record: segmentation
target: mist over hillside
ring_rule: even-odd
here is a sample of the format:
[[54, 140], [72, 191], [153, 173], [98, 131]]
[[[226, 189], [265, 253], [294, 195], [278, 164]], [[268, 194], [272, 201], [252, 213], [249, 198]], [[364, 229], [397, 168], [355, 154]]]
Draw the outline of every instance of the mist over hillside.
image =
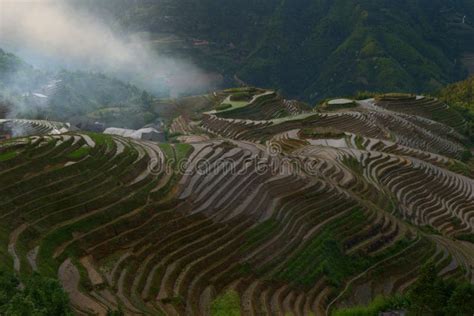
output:
[[212, 78], [206, 77], [202, 71], [187, 60], [168, 55], [161, 55], [150, 46], [145, 35], [131, 34], [116, 25], [112, 25], [104, 18], [94, 14], [90, 11], [72, 6], [68, 1], [17, 1], [3, 0], [0, 4], [0, 42], [2, 48], [14, 53], [32, 65], [46, 70], [55, 71], [62, 69], [102, 72], [139, 86], [161, 96], [187, 94], [205, 92], [213, 83]]
[[462, 81], [474, 68], [474, 0], [11, 0], [0, 0], [0, 316], [136, 315], [225, 316], [251, 315], [340, 316], [371, 315], [472, 316], [474, 305], [474, 76]]
[[65, 67], [74, 70], [100, 71], [161, 96], [172, 96], [197, 94], [219, 87], [232, 86], [242, 83], [281, 89], [285, 94], [314, 102], [328, 97], [352, 95], [359, 91], [411, 91], [432, 93], [446, 84], [464, 79], [472, 67], [472, 57], [474, 53], [474, 5], [470, 0], [365, 1], [308, 1], [258, 0], [226, 1], [216, 5], [214, 1], [164, 0], [127, 1], [123, 0], [80, 0], [13, 1], [3, 0], [0, 36], [3, 48], [16, 54], [35, 66], [57, 70]]
[[205, 93], [221, 84], [221, 76], [203, 71], [185, 57], [175, 55], [171, 52], [164, 54], [151, 45], [147, 35], [129, 32], [99, 11], [80, 5], [80, 2], [52, 0], [38, 1], [19, 1], [1, 0], [0, 6], [0, 99], [8, 117], [37, 118], [74, 122], [82, 125], [97, 121], [106, 125], [136, 128], [156, 121], [157, 115], [149, 110], [153, 99]]
[[151, 107], [155, 97], [147, 92], [135, 86], [104, 74], [95, 72], [75, 71], [62, 70], [58, 71], [47, 71], [36, 68], [27, 63], [15, 55], [4, 51], [0, 47], [0, 103], [2, 107], [2, 117], [13, 118], [45, 119], [68, 122], [82, 126], [98, 122], [107, 126], [118, 126], [136, 128], [152, 123], [157, 119], [157, 115], [151, 111]]
[[384, 0], [342, 1], [324, 0], [318, 1], [250, 0], [214, 2], [209, 0], [197, 1], [184, 0], [168, 1], [109, 1], [77, 1], [84, 7], [94, 7], [94, 11], [113, 17], [117, 24], [131, 31], [148, 33], [158, 40], [170, 34], [177, 37], [175, 44], [184, 55], [191, 56], [199, 64], [215, 70], [230, 78], [235, 75], [243, 81], [253, 85], [280, 88], [287, 94], [313, 101], [332, 96], [352, 95], [359, 90], [382, 91], [404, 91], [431, 92], [450, 82], [465, 79], [474, 49], [474, 3], [469, 0], [404, 0], [400, 1]]

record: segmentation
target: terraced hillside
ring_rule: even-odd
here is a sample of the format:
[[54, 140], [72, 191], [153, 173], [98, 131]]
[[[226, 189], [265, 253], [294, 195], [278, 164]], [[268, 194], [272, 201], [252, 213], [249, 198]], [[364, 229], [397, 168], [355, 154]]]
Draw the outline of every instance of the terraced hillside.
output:
[[36, 135], [57, 134], [64, 133], [69, 131], [70, 125], [65, 123], [42, 120], [11, 119], [0, 119], [0, 134], [7, 134], [14, 137], [23, 136]]
[[[71, 133], [16, 138], [0, 143], [0, 263], [25, 276], [35, 271], [58, 278], [68, 293], [77, 314], [102, 314], [118, 308], [131, 315], [208, 315], [214, 302], [231, 290], [239, 295], [242, 315], [266, 314], [325, 315], [337, 307], [366, 303], [379, 294], [388, 295], [405, 291], [416, 279], [423, 264], [432, 260], [441, 276], [474, 282], [474, 244], [463, 239], [472, 239], [474, 231], [474, 183], [471, 166], [465, 162], [470, 150], [461, 131], [464, 122], [438, 122], [423, 114], [430, 105], [443, 112], [450, 108], [419, 98], [397, 98], [394, 105], [373, 100], [361, 101], [350, 107], [314, 112], [294, 101], [287, 101], [270, 91], [254, 91], [246, 96], [237, 90], [215, 95], [214, 109], [204, 113], [199, 121], [181, 116], [171, 125], [175, 131], [192, 138], [190, 143], [160, 144], [100, 134]], [[414, 107], [417, 111], [407, 112], [406, 107]]]

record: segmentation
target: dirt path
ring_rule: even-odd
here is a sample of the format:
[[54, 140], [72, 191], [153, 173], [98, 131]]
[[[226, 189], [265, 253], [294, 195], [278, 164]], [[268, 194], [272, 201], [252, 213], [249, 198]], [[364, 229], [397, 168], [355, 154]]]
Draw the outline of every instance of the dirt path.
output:
[[37, 271], [37, 262], [36, 262], [39, 249], [39, 246], [36, 246], [36, 247], [30, 250], [27, 255], [27, 259], [33, 271]]
[[79, 290], [80, 276], [79, 272], [76, 266], [72, 263], [71, 259], [66, 259], [61, 265], [58, 271], [58, 277], [64, 289], [68, 294], [70, 298], [72, 305], [79, 310], [85, 313], [89, 314], [106, 315], [107, 311], [105, 307], [99, 304], [88, 296], [83, 293]]
[[17, 227], [10, 235], [9, 243], [8, 247], [8, 251], [13, 258], [14, 262], [14, 270], [18, 273], [20, 272], [20, 268], [21, 264], [20, 260], [16, 252], [16, 245], [19, 235], [24, 231], [25, 231], [28, 226], [28, 224], [24, 223], [23, 224]]

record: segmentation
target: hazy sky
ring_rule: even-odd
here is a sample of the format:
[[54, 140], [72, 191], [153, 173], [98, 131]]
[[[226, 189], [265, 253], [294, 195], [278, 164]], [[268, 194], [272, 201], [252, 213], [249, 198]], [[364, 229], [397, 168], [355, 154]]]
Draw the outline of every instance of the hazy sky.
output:
[[123, 78], [133, 78], [133, 81], [148, 89], [155, 90], [161, 90], [155, 85], [163, 81], [163, 77], [189, 77], [204, 80], [201, 71], [196, 67], [188, 62], [168, 57], [159, 56], [152, 50], [147, 41], [112, 29], [100, 19], [77, 10], [73, 10], [62, 1], [40, 0], [0, 0], [0, 48], [12, 51], [36, 66], [45, 67], [65, 67], [86, 70], [95, 70], [113, 74]]

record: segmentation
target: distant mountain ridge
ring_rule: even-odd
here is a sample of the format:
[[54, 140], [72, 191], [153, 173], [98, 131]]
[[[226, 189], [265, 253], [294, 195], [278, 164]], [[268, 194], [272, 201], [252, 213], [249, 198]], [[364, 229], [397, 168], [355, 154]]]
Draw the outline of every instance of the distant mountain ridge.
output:
[[209, 47], [196, 46], [192, 54], [197, 62], [218, 70], [230, 76], [235, 74], [245, 82], [257, 86], [278, 87], [291, 96], [296, 96], [313, 101], [331, 96], [352, 95], [359, 90], [382, 91], [408, 91], [431, 92], [445, 84], [466, 78], [467, 69], [461, 61], [463, 54], [474, 52], [474, 2], [466, 0], [404, 0], [400, 1], [378, 0], [353, 1], [349, 0], [290, 1], [282, 0], [253, 0], [214, 2], [209, 0], [199, 1], [182, 0], [172, 1], [121, 1], [91, 2], [95, 10], [112, 11], [121, 24], [133, 31], [145, 31], [153, 33], [171, 33], [188, 38], [196, 38], [210, 42]]

